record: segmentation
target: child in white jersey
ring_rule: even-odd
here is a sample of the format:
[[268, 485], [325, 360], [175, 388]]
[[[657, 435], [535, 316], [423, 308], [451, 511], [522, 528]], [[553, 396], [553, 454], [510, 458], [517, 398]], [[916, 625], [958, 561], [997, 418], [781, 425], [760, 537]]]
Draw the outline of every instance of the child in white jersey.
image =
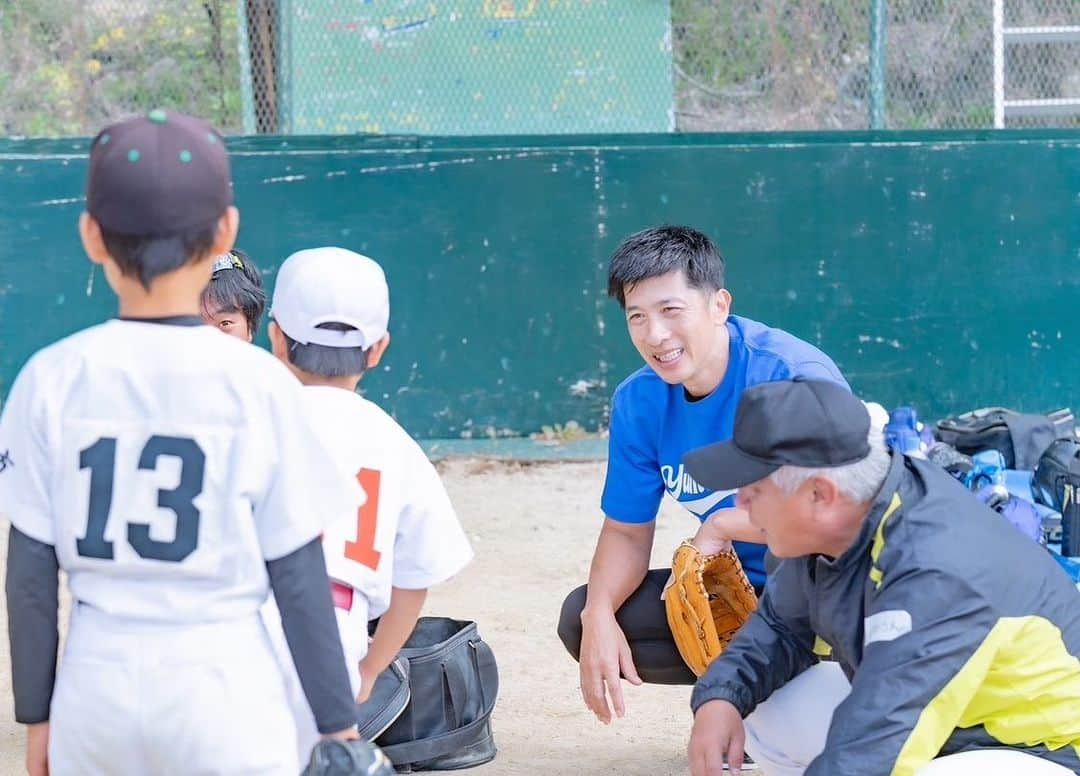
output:
[[[367, 698], [376, 677], [389, 665], [414, 628], [428, 588], [458, 573], [472, 558], [472, 551], [438, 475], [418, 444], [383, 410], [355, 392], [364, 371], [376, 366], [388, 346], [389, 293], [382, 268], [371, 259], [341, 248], [317, 248], [292, 254], [278, 271], [271, 307], [270, 338], [273, 352], [305, 384], [304, 394], [318, 431], [335, 456], [363, 486], [368, 499], [349, 522], [328, 527], [322, 541], [337, 610], [338, 623], [354, 693], [361, 704]], [[294, 683], [292, 696], [299, 734], [299, 756], [303, 762], [314, 741], [312, 711]], [[368, 620], [380, 618], [369, 646]], [[281, 652], [290, 673], [289, 655]]]
[[[285, 686], [259, 610], [272, 587], [304, 690], [324, 736], [356, 739], [355, 709], [336, 629], [319, 535], [326, 519], [354, 512], [365, 496], [338, 473], [333, 456], [309, 429], [299, 385], [271, 356], [206, 328], [198, 313], [215, 257], [231, 249], [239, 223], [222, 136], [201, 120], [157, 110], [107, 127], [91, 142], [86, 202], [79, 229], [84, 248], [118, 296], [119, 317], [71, 336], [36, 353], [19, 373], [0, 416], [0, 506], [10, 520], [6, 585], [16, 721], [27, 725], [27, 769], [32, 776], [171, 773], [296, 774]], [[63, 660], [57, 673], [59, 568], [65, 569], [74, 604]]]

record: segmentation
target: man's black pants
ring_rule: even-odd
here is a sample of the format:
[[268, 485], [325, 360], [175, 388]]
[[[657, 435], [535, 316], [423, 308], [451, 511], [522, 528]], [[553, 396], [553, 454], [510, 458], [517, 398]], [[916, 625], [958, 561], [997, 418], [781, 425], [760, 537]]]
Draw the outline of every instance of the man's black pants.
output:
[[[686, 665], [678, 651], [667, 623], [665, 605], [660, 596], [670, 576], [670, 569], [653, 569], [648, 572], [643, 582], [616, 612], [616, 620], [626, 636], [637, 672], [643, 681], [651, 684], [692, 685], [697, 679]], [[580, 615], [586, 601], [587, 587], [583, 585], [570, 593], [563, 603], [558, 625], [558, 636], [575, 660], [579, 660], [582, 634]]]

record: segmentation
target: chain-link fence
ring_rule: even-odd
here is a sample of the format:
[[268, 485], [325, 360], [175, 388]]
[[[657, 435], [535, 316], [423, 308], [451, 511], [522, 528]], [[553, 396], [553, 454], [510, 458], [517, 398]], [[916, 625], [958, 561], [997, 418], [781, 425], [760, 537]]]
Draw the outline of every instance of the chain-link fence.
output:
[[[978, 128], [995, 126], [994, 0], [804, 0], [764, 0], [714, 3], [676, 0], [672, 3], [679, 128], [686, 130], [729, 130], [860, 129], [868, 126], [874, 87], [873, 60], [881, 56], [881, 127], [899, 129], [932, 128]], [[1001, 0], [1005, 29], [1066, 28], [1062, 33], [1044, 32], [1043, 36], [1017, 34], [1003, 46], [1004, 99], [1073, 101], [1080, 97], [1080, 42], [1069, 42], [1080, 30], [1080, 3], [1075, 0]], [[1080, 126], [1080, 104], [1029, 107], [1035, 115], [1007, 115], [1005, 126]], [[876, 4], [884, 11], [879, 50], [875, 53], [870, 21]]]
[[867, 126], [869, 48], [868, 43], [868, 6], [864, 0], [759, 0], [755, 2], [700, 2], [696, 0], [674, 0], [672, 4], [674, 57], [679, 127], [686, 130], [773, 130], [861, 128]]
[[[995, 37], [994, 2], [990, 0], [890, 0], [887, 54], [888, 126], [898, 128], [950, 128], [995, 126]], [[1080, 104], [1039, 105], [1034, 103], [1080, 98], [1080, 3], [1075, 0], [1000, 0], [1002, 99], [1034, 102], [1022, 110], [1006, 111], [1004, 126], [1080, 126]]]
[[[73, 135], [90, 133], [108, 118], [165, 104], [206, 116], [228, 133], [400, 133], [447, 134], [596, 131], [862, 129], [876, 116], [878, 126], [890, 128], [975, 128], [995, 126], [995, 109], [1003, 126], [1080, 126], [1080, 0], [669, 0], [178, 0], [20, 0], [0, 4], [0, 135]], [[995, 78], [995, 42], [1002, 62]]]
[[[1004, 18], [1005, 32], [1004, 43], [1003, 96], [1006, 101], [1005, 122], [1011, 126], [1062, 124], [1080, 127], [1080, 2], [1073, 0], [1005, 0]], [[1012, 101], [1027, 102], [1028, 106], [1016, 106], [1017, 110], [1011, 111], [1008, 104]]]
[[466, 134], [669, 131], [673, 126], [669, 29], [670, 14], [667, 0], [590, 0], [586, 2], [535, 0], [372, 0], [361, 4], [319, 0], [278, 0], [275, 33], [278, 41], [276, 107], [255, 100], [260, 91], [259, 74], [245, 75], [247, 130], [265, 110], [276, 114], [280, 130], [288, 133], [365, 132]]

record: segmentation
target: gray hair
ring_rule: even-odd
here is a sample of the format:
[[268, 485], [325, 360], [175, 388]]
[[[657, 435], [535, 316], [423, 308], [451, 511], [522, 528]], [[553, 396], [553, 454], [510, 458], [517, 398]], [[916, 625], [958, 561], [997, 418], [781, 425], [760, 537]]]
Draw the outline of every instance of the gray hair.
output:
[[867, 502], [874, 498], [884, 481], [890, 467], [891, 457], [884, 440], [884, 425], [888, 417], [880, 405], [867, 403], [871, 418], [871, 423], [868, 437], [870, 452], [865, 458], [854, 463], [828, 468], [810, 468], [791, 466], [783, 466], [770, 475], [772, 480], [783, 493], [790, 495], [809, 479], [816, 476], [825, 477], [832, 480], [842, 494], [856, 503]]

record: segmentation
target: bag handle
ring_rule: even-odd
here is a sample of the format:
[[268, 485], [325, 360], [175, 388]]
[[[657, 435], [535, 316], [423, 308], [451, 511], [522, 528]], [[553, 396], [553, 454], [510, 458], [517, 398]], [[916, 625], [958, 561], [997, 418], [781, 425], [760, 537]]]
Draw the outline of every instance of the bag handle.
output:
[[442, 663], [442, 672], [449, 694], [451, 702], [451, 713], [454, 717], [449, 721], [454, 728], [460, 728], [463, 724], [462, 714], [467, 694], [467, 684], [462, 668], [455, 660]]
[[[482, 704], [486, 710], [485, 714], [490, 714], [494, 709], [499, 687], [499, 679], [496, 662], [493, 652], [488, 644], [481, 640], [468, 642], [473, 651], [473, 658], [480, 681], [480, 688]], [[487, 694], [490, 693], [490, 700]]]

